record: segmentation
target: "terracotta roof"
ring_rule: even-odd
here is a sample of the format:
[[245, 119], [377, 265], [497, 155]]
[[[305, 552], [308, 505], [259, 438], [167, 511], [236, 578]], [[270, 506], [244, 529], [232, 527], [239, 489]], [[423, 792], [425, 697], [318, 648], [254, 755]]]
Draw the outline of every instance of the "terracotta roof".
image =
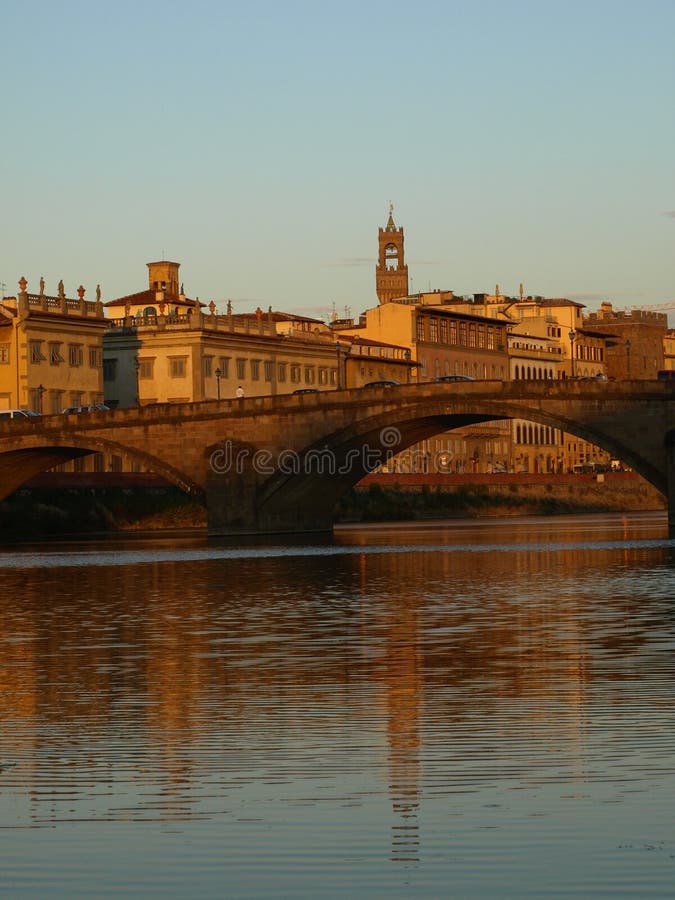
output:
[[540, 303], [541, 306], [552, 307], [571, 306], [579, 308], [585, 308], [585, 304], [570, 300], [566, 298], [543, 298]]
[[[105, 303], [104, 307], [123, 307], [135, 305], [157, 306], [159, 302], [156, 297], [157, 293], [154, 289], [146, 289], [146, 290], [122, 297], [114, 299]], [[206, 307], [204, 303], [175, 295], [169, 293], [164, 291], [164, 302], [168, 305], [192, 307]]]
[[370, 346], [388, 347], [398, 349], [408, 349], [404, 346], [366, 338], [357, 335], [343, 334], [337, 331], [336, 335], [336, 339], [343, 339], [354, 344]]

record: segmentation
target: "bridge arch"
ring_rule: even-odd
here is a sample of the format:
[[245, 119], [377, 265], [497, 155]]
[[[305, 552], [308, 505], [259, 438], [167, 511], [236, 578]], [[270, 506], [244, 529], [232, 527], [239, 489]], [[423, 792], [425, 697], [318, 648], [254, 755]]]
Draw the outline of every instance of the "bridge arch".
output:
[[668, 489], [664, 475], [632, 446], [606, 430], [592, 418], [581, 420], [535, 403], [531, 405], [467, 397], [462, 399], [434, 398], [382, 410], [374, 415], [366, 415], [294, 452], [295, 465], [273, 465], [273, 460], [268, 460], [268, 470], [249, 471], [243, 476], [255, 485], [255, 507], [256, 527], [262, 530], [301, 530], [304, 520], [308, 530], [331, 528], [334, 507], [342, 496], [367, 474], [398, 453], [437, 434], [465, 426], [505, 419], [525, 420], [541, 427], [558, 429], [599, 446], [626, 463], [665, 495]]
[[70, 434], [65, 440], [54, 439], [52, 434], [47, 444], [43, 435], [22, 435], [20, 446], [0, 451], [0, 484], [2, 488], [2, 499], [12, 493], [35, 476], [57, 465], [98, 452], [119, 457], [133, 463], [139, 464], [143, 470], [148, 470], [162, 477], [186, 493], [204, 501], [204, 489], [188, 478], [185, 474], [156, 456], [116, 441], [97, 436], [85, 437]]

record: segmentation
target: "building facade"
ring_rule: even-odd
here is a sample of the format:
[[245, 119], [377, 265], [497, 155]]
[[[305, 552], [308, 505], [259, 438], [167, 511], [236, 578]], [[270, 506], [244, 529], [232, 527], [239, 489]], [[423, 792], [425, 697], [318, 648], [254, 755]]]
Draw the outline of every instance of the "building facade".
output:
[[103, 403], [104, 396], [102, 361], [103, 335], [107, 327], [99, 295], [95, 301], [85, 300], [85, 287], [79, 286], [77, 298], [67, 298], [61, 281], [56, 296], [46, 295], [42, 278], [39, 293], [29, 293], [26, 279], [21, 277], [17, 296], [4, 298], [0, 306], [0, 408], [27, 408], [42, 414], [60, 414], [64, 408]]

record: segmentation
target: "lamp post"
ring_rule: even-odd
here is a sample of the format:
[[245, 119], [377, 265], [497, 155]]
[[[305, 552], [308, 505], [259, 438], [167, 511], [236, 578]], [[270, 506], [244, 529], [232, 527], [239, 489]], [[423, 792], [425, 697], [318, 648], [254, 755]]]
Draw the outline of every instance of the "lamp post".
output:
[[[341, 341], [336, 341], [337, 367], [337, 390], [347, 389], [346, 378], [346, 362], [347, 356], [350, 351], [349, 345], [344, 345], [339, 342]], [[342, 358], [344, 358], [344, 362], [343, 364]]]
[[576, 338], [576, 333], [574, 330], [570, 330], [568, 337], [569, 337], [571, 350], [570, 349], [571, 359], [571, 378], [573, 379], [575, 376], [575, 370], [574, 347], [574, 342]]
[[133, 363], [135, 371], [136, 391], [135, 405], [140, 407], [140, 401], [139, 372], [141, 365], [140, 361], [137, 355], [134, 358]]
[[219, 400], [221, 399], [220, 386], [220, 380], [222, 376], [222, 372], [220, 368], [216, 367], [214, 375], [215, 374], [217, 385], [217, 399]]
[[628, 338], [625, 343], [626, 353], [626, 370], [627, 378], [630, 378], [630, 358], [631, 342]]
[[43, 413], [43, 404], [42, 399], [45, 392], [46, 388], [40, 383], [36, 390], [37, 394], [38, 401], [37, 403], [39, 409], [35, 410], [41, 414]]
[[409, 348], [404, 351], [404, 355], [406, 363], [406, 383], [410, 384], [410, 377], [411, 379], [410, 370], [411, 351]]

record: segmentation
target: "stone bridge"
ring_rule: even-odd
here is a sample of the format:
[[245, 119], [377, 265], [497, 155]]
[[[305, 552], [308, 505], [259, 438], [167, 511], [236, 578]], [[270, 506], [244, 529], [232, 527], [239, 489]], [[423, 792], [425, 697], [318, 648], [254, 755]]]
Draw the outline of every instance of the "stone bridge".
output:
[[675, 390], [667, 382], [499, 382], [417, 383], [398, 387], [169, 405], [75, 415], [0, 422], [0, 500], [36, 474], [65, 461], [97, 451], [116, 455], [158, 474], [206, 502], [211, 535], [330, 531], [334, 506], [341, 495], [390, 456], [422, 440], [449, 429], [496, 419], [517, 418], [561, 429], [600, 446], [634, 469], [667, 497], [671, 531], [675, 525]]

